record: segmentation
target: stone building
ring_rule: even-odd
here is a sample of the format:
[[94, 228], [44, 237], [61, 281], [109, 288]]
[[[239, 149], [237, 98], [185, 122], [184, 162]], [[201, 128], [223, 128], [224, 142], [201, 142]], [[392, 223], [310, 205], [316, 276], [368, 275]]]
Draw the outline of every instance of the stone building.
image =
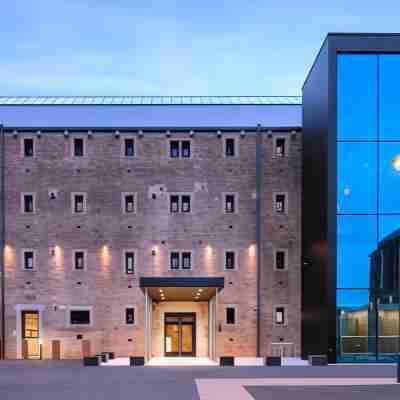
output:
[[2, 344], [6, 358], [80, 358], [85, 354], [111, 350], [118, 356], [143, 355], [147, 358], [168, 356], [188, 356], [217, 358], [222, 355], [250, 357], [278, 354], [299, 357], [301, 350], [301, 184], [302, 160], [301, 106], [298, 98], [132, 98], [2, 98], [0, 103], [2, 183], [2, 235], [4, 274], [2, 283], [4, 307], [2, 322]]

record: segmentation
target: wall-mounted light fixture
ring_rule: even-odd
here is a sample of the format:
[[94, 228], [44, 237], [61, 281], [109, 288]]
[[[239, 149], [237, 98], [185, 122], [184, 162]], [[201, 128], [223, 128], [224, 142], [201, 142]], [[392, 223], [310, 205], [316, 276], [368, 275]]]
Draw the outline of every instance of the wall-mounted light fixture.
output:
[[93, 135], [93, 134], [92, 130], [88, 130], [88, 133], [87, 134], [89, 139], [91, 139]]
[[240, 133], [240, 137], [243, 139], [245, 136], [245, 130], [241, 130]]
[[392, 161], [392, 165], [394, 169], [396, 172], [400, 172], [400, 154], [396, 156]]
[[138, 133], [139, 138], [142, 138], [143, 136], [143, 131], [141, 130], [139, 130]]
[[166, 137], [169, 138], [170, 138], [171, 134], [169, 130], [167, 130], [166, 133]]
[[116, 130], [114, 133], [115, 138], [118, 139], [120, 137], [120, 133], [119, 130]]
[[191, 137], [195, 136], [194, 135], [194, 130], [190, 130], [189, 135]]
[[64, 130], [64, 137], [66, 137], [66, 139], [69, 135], [69, 131], [68, 130]]
[[151, 252], [152, 256], [156, 256], [157, 253], [156, 248], [157, 247], [153, 247], [152, 251]]
[[267, 132], [267, 136], [268, 138], [272, 138], [272, 132], [273, 134], [272, 130], [268, 130]]
[[221, 138], [222, 134], [220, 130], [218, 130], [217, 133], [217, 137], [220, 138]]
[[40, 139], [42, 134], [41, 131], [42, 130], [38, 130], [36, 133], [37, 138], [39, 138]]
[[13, 138], [17, 138], [18, 136], [18, 132], [19, 131], [15, 130], [13, 132]]

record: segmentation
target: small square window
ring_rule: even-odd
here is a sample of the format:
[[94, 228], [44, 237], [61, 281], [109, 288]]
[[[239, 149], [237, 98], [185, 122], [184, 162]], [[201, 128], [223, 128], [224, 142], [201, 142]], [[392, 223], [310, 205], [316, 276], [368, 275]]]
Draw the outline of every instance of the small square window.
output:
[[124, 153], [126, 157], [134, 157], [135, 155], [135, 143], [133, 138], [125, 138], [124, 141], [125, 146]]
[[74, 138], [73, 143], [74, 148], [73, 149], [73, 153], [75, 157], [83, 157], [84, 155], [84, 139], [82, 138]]
[[186, 213], [191, 211], [191, 200], [190, 195], [183, 195], [182, 198], [182, 212]]
[[171, 195], [170, 198], [170, 212], [173, 213], [178, 213], [179, 211], [179, 196], [177, 195]]
[[133, 325], [135, 324], [135, 309], [132, 307], [126, 308], [126, 314], [125, 312], [126, 320], [126, 324]]
[[173, 269], [179, 269], [180, 265], [179, 260], [179, 252], [171, 252], [170, 257], [170, 268]]
[[230, 270], [234, 270], [236, 266], [235, 263], [235, 252], [233, 251], [226, 251], [225, 254], [225, 269]]
[[23, 198], [24, 198], [24, 213], [33, 213], [34, 211], [34, 196], [31, 194], [25, 194]]
[[90, 314], [90, 310], [70, 310], [70, 324], [73, 325], [90, 325], [91, 321]]
[[85, 209], [85, 206], [84, 195], [78, 194], [80, 195], [74, 195], [74, 212], [77, 213], [84, 213]]
[[170, 157], [173, 158], [178, 158], [179, 156], [179, 141], [172, 140], [171, 142], [170, 140]]
[[33, 157], [34, 155], [34, 139], [32, 138], [24, 138], [23, 140], [24, 152], [24, 156], [27, 157]]
[[235, 143], [235, 139], [233, 138], [226, 138], [225, 141], [225, 156], [228, 157], [234, 157], [236, 154]]
[[75, 270], [84, 270], [85, 268], [85, 255], [84, 251], [76, 251], [74, 257], [74, 264]]
[[226, 307], [226, 324], [228, 325], [232, 325], [236, 324], [236, 308], [234, 307]]
[[182, 252], [182, 269], [191, 269], [191, 252]]
[[225, 213], [234, 213], [235, 211], [235, 196], [233, 195], [225, 195]]
[[277, 270], [282, 270], [286, 269], [286, 252], [282, 250], [279, 250], [275, 252], [275, 266]]
[[275, 324], [278, 325], [285, 325], [286, 321], [285, 311], [285, 307], [280, 307], [280, 306], [275, 308]]
[[191, 154], [191, 150], [190, 141], [182, 141], [181, 143], [181, 147], [182, 157], [185, 158], [190, 158]]
[[275, 154], [277, 157], [281, 157], [285, 156], [286, 148], [285, 149], [286, 143], [286, 142], [285, 138], [277, 138], [275, 144]]
[[24, 255], [23, 253], [24, 259], [24, 269], [27, 270], [33, 270], [34, 268], [34, 252], [29, 250], [30, 251], [24, 251]]
[[135, 268], [135, 253], [133, 252], [125, 252], [125, 273], [128, 274], [134, 274]]
[[277, 194], [275, 197], [275, 211], [278, 213], [285, 213], [285, 198], [286, 198], [284, 194]]
[[134, 213], [135, 211], [135, 196], [132, 194], [128, 194], [130, 195], [125, 195], [125, 212], [128, 213]]

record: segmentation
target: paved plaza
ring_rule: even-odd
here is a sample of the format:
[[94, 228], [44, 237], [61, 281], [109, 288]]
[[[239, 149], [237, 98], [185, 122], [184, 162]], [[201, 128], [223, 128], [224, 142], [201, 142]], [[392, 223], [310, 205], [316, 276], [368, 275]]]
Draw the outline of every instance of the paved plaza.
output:
[[58, 362], [42, 361], [1, 361], [0, 366], [0, 400], [82, 400], [86, 399], [107, 400], [143, 399], [148, 400], [158, 399], [169, 400], [206, 400], [225, 399], [234, 400], [303, 399], [311, 400], [318, 399], [363, 400], [376, 399], [383, 400], [400, 398], [400, 385], [395, 384], [395, 365], [343, 365], [323, 367], [305, 367], [299, 366], [281, 367], [237, 367], [231, 368], [209, 367], [141, 367], [137, 368], [125, 367], [104, 368], [100, 367], [83, 367], [79, 361], [62, 361]]

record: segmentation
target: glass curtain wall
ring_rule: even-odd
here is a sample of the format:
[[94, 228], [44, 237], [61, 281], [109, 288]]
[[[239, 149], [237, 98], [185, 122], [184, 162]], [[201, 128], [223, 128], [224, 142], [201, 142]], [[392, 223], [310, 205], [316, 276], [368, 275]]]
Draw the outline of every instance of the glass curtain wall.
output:
[[399, 359], [400, 329], [399, 319], [400, 311], [399, 303], [400, 235], [400, 54], [339, 54], [337, 61], [337, 353], [339, 362], [372, 361], [393, 361]]

